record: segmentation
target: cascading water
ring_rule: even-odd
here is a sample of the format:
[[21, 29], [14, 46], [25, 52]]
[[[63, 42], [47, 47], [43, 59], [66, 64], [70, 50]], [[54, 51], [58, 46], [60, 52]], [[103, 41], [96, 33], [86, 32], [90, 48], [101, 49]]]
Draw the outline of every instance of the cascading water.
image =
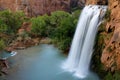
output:
[[83, 78], [87, 76], [89, 72], [89, 68], [92, 52], [93, 54], [93, 49], [95, 37], [97, 32], [98, 26], [102, 19], [105, 14], [107, 8], [106, 6], [92, 5], [88, 5], [90, 6], [86, 6], [83, 10], [79, 19], [75, 34], [73, 40], [69, 54], [67, 61], [64, 63], [63, 68], [71, 72], [75, 72], [75, 75], [81, 78]]

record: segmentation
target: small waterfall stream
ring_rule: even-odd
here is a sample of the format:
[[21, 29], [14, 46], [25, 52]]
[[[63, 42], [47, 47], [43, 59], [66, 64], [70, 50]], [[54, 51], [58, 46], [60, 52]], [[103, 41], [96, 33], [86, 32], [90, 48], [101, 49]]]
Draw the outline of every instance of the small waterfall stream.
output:
[[69, 54], [67, 59], [63, 66], [64, 69], [69, 71], [71, 72], [75, 72], [75, 76], [82, 78], [84, 78], [88, 75], [89, 71], [89, 67], [91, 58], [93, 51], [94, 42], [98, 27], [98, 26], [100, 23], [102, 19], [105, 14], [107, 7], [108, 6], [93, 5], [90, 5], [86, 6], [83, 10], [79, 19], [75, 34], [73, 40]]

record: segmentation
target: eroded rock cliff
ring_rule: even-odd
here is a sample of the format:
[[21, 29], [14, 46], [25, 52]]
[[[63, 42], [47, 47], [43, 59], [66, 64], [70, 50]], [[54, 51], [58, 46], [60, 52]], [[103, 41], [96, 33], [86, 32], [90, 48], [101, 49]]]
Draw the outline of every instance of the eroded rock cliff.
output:
[[[105, 22], [101, 25], [99, 30], [98, 33], [97, 37], [97, 41], [96, 45], [98, 45], [94, 47], [96, 47], [96, 53], [95, 51], [96, 57], [95, 59], [100, 59], [101, 61], [95, 61], [94, 59], [95, 64], [96, 62], [96, 66], [94, 68], [97, 66], [97, 69], [101, 67], [103, 68], [101, 69], [105, 68], [103, 69], [109, 72], [114, 72], [120, 70], [120, 0], [87, 0], [86, 4], [108, 4], [108, 9], [106, 13], [105, 20], [104, 20]], [[102, 67], [100, 63], [101, 63], [102, 61], [103, 66]]]
[[70, 0], [0, 0], [0, 7], [1, 11], [3, 9], [9, 9], [13, 11], [22, 10], [24, 11], [26, 15], [32, 16], [35, 15], [33, 16], [41, 15], [47, 13], [49, 14], [50, 12], [58, 10], [62, 10], [69, 11], [70, 9]]
[[106, 31], [108, 34], [112, 33], [111, 38], [110, 40], [104, 40], [106, 41], [105, 45], [106, 43], [105, 49], [103, 51], [101, 59], [102, 62], [106, 68], [107, 69], [111, 70], [112, 71], [116, 70], [120, 70], [120, 1], [118, 0], [109, 0], [109, 4], [108, 8], [110, 13], [110, 18], [106, 25]]
[[[108, 3], [108, 11], [106, 13], [104, 25], [103, 23], [102, 26], [99, 27], [101, 27], [105, 29], [106, 30], [104, 30], [98, 34], [99, 39], [97, 43], [97, 48], [101, 48], [101, 52], [102, 54], [98, 56], [101, 56], [101, 58], [100, 58], [105, 70], [113, 72], [117, 70], [120, 70], [120, 0], [110, 0], [107, 2], [106, 0], [87, 0], [87, 3], [85, 4], [106, 4]], [[99, 51], [100, 51], [100, 49], [96, 49]]]

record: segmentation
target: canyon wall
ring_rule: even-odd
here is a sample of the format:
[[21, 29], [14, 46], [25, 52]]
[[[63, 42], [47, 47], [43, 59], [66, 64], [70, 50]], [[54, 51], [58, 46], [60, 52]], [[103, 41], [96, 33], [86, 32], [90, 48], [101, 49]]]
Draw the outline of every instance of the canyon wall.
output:
[[13, 11], [23, 10], [24, 11], [26, 15], [33, 16], [41, 15], [46, 13], [50, 14], [49, 13], [54, 11], [59, 10], [69, 11], [70, 9], [70, 0], [0, 0], [0, 8], [1, 10], [5, 9], [9, 9]]
[[101, 59], [102, 62], [106, 68], [112, 71], [116, 70], [120, 70], [120, 0], [109, 0], [109, 2], [108, 9], [110, 13], [110, 17], [109, 20], [106, 25], [106, 31], [108, 34], [112, 34], [111, 37], [111, 39], [107, 41], [106, 39], [106, 42], [105, 44], [108, 44], [105, 46], [105, 50], [104, 48]]
[[108, 9], [106, 13], [105, 20], [104, 24], [101, 26], [105, 28], [105, 31], [100, 32], [98, 35], [102, 35], [99, 37], [103, 37], [101, 38], [103, 39], [99, 38], [101, 40], [98, 40], [98, 44], [99, 46], [98, 48], [100, 48], [100, 46], [99, 44], [102, 44], [101, 55], [101, 61], [104, 66], [104, 68], [105, 70], [113, 72], [117, 70], [120, 70], [120, 0], [108, 0], [110, 1], [106, 0], [87, 0], [86, 4], [108, 4]]
[[81, 8], [85, 6], [86, 0], [0, 0], [0, 10], [9, 9], [13, 11], [17, 11], [20, 10], [24, 11], [27, 16], [34, 16], [46, 14], [46, 13], [49, 14], [54, 11], [61, 10], [63, 10], [69, 12], [71, 11], [71, 8], [77, 7]]

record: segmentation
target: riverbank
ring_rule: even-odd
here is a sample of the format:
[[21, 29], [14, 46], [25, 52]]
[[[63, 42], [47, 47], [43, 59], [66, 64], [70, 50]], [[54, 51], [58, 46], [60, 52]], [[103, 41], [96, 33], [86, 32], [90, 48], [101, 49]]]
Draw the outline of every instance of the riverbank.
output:
[[35, 46], [41, 44], [51, 44], [52, 42], [53, 41], [49, 38], [32, 38], [28, 37], [30, 38], [26, 40], [27, 39], [21, 40], [17, 39], [13, 41], [12, 42], [10, 45], [5, 48], [5, 50], [10, 52], [16, 50], [22, 50], [32, 46]]
[[[35, 38], [33, 39], [26, 40], [22, 41], [24, 40], [21, 41], [17, 40], [17, 39], [13, 41], [12, 42], [12, 43], [5, 48], [5, 51], [10, 52], [15, 51], [27, 49], [27, 48], [36, 46], [42, 44], [51, 44], [52, 42], [53, 41], [49, 38], [41, 38], [43, 39], [37, 38]], [[0, 59], [0, 68], [1, 66], [0, 70], [1, 68], [0, 73], [1, 76], [6, 75], [8, 74], [8, 70], [10, 65], [9, 66], [9, 62], [8, 59]], [[2, 55], [2, 52], [1, 53]], [[9, 53], [9, 54], [10, 54], [11, 53]]]

